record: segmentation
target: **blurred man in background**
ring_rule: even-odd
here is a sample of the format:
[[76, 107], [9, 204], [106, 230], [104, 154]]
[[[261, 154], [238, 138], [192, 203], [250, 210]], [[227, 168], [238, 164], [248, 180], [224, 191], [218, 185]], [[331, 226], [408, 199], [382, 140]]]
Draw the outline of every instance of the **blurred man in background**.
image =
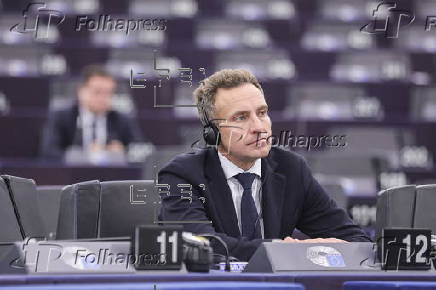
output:
[[44, 158], [62, 158], [66, 151], [72, 148], [77, 148], [83, 152], [87, 156], [97, 155], [102, 152], [118, 154], [123, 154], [129, 144], [143, 141], [142, 137], [137, 125], [131, 118], [112, 109], [112, 97], [116, 88], [116, 83], [113, 77], [100, 66], [96, 65], [91, 65], [84, 68], [80, 82], [77, 91], [78, 101], [71, 107], [61, 110], [52, 112], [48, 119], [41, 144], [41, 153]]

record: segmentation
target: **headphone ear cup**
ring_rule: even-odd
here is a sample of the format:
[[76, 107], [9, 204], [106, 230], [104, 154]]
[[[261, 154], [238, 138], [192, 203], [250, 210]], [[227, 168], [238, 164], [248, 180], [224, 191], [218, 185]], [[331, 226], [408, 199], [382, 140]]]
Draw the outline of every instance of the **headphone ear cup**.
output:
[[203, 128], [203, 137], [207, 145], [218, 145], [220, 141], [220, 137], [219, 130], [214, 126], [208, 125]]
[[203, 137], [207, 145], [215, 145], [216, 143], [216, 138], [215, 133], [211, 126], [205, 126], [203, 129]]

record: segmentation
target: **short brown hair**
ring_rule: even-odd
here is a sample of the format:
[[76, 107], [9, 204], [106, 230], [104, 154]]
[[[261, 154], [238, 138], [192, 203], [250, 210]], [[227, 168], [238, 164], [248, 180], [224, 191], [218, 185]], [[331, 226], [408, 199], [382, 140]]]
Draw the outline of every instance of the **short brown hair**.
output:
[[216, 93], [219, 88], [235, 88], [245, 83], [251, 83], [263, 93], [262, 87], [254, 75], [249, 71], [242, 69], [225, 69], [216, 72], [212, 75], [202, 81], [199, 87], [193, 92], [199, 115], [204, 125], [205, 122], [204, 117], [210, 120], [214, 117], [214, 106]]
[[104, 66], [96, 64], [92, 64], [84, 67], [81, 72], [80, 84], [78, 85], [82, 86], [86, 84], [92, 77], [97, 76], [110, 78], [114, 81], [114, 77], [106, 70]]

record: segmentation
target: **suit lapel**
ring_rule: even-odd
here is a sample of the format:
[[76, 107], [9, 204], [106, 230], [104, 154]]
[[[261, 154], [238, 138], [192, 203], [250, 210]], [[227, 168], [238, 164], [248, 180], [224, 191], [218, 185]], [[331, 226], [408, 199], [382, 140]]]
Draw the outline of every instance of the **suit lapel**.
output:
[[262, 205], [264, 228], [264, 236], [266, 239], [271, 238], [279, 238], [280, 233], [285, 189], [285, 180], [284, 176], [274, 171], [276, 164], [269, 155], [268, 157], [262, 159]]
[[217, 214], [220, 220], [220, 223], [223, 228], [225, 233], [236, 238], [241, 235], [239, 230], [237, 217], [234, 206], [231, 191], [229, 187], [220, 163], [219, 158], [215, 149], [207, 149], [206, 168], [205, 172], [208, 183], [206, 189], [210, 194], [212, 201], [210, 204], [214, 207]]
[[69, 135], [71, 139], [68, 143], [71, 145], [77, 145], [81, 146], [83, 145], [82, 134], [83, 130], [81, 120], [79, 120], [79, 110], [78, 105], [76, 105], [72, 107], [68, 121], [68, 125]]

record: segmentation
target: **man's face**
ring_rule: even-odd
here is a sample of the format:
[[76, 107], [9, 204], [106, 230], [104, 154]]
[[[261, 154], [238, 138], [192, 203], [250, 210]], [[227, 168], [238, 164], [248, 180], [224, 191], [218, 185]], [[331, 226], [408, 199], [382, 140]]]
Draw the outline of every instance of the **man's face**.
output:
[[101, 76], [93, 76], [84, 84], [79, 88], [78, 93], [80, 105], [85, 108], [94, 113], [99, 114], [105, 113], [111, 109], [111, 99], [115, 89], [115, 83], [113, 79], [109, 77]]
[[272, 134], [271, 127], [271, 121], [268, 115], [268, 107], [262, 92], [251, 83], [245, 83], [238, 87], [229, 89], [219, 88], [215, 98], [215, 119], [222, 119], [215, 122], [220, 129], [221, 141], [219, 149], [224, 154], [228, 153], [228, 159], [240, 162], [253, 162], [257, 159], [267, 156], [271, 148], [271, 143], [267, 142], [268, 138]]

